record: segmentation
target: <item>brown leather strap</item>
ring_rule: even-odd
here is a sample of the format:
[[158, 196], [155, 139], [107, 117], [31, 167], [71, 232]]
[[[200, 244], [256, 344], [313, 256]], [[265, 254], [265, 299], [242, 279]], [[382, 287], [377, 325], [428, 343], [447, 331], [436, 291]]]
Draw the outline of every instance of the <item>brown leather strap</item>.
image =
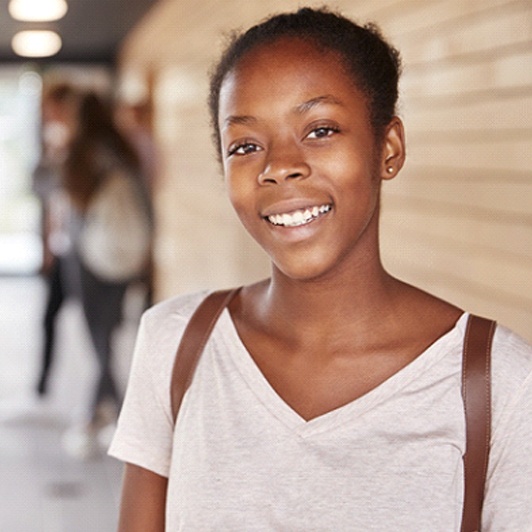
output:
[[464, 458], [464, 500], [461, 532], [471, 532], [480, 531], [482, 506], [484, 497], [484, 489], [488, 464], [491, 426], [491, 346], [496, 324], [492, 321], [477, 316], [471, 315], [468, 320], [464, 342], [462, 368], [462, 393], [464, 402], [466, 423], [466, 452]]
[[223, 310], [240, 289], [236, 289], [213, 292], [202, 301], [190, 319], [184, 332], [177, 351], [172, 372], [170, 391], [173, 420], [176, 421], [183, 397], [191, 382], [193, 374], [206, 343], [218, 318]]

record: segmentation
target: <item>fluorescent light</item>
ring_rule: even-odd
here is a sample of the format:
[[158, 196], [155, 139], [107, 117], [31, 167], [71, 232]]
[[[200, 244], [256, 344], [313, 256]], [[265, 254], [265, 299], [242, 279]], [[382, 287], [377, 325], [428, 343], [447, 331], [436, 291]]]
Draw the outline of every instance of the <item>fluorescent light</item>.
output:
[[25, 57], [46, 57], [54, 55], [61, 49], [62, 43], [60, 36], [56, 32], [45, 30], [20, 31], [12, 38], [12, 48], [17, 55]]
[[9, 4], [9, 13], [14, 19], [22, 21], [52, 21], [61, 19], [66, 13], [69, 7], [65, 0], [11, 0]]

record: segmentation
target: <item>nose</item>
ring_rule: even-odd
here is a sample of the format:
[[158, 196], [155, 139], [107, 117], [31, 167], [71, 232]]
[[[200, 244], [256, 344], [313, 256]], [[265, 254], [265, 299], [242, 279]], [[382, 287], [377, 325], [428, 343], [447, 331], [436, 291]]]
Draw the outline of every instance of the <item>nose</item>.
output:
[[265, 166], [258, 178], [260, 184], [278, 184], [291, 179], [305, 179], [310, 173], [310, 168], [299, 149], [295, 146], [291, 146], [284, 142], [282, 146], [275, 147], [271, 147], [269, 151]]

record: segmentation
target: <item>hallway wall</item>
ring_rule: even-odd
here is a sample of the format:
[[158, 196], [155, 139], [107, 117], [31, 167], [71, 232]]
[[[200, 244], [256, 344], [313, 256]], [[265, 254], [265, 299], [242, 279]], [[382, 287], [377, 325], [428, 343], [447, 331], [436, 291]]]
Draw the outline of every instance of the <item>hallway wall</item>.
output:
[[[329, 4], [360, 21], [374, 20], [402, 53], [405, 65], [400, 110], [407, 129], [408, 162], [398, 178], [384, 185], [382, 225], [383, 258], [390, 271], [468, 309], [495, 317], [532, 341], [532, 162], [530, 114], [532, 103], [532, 6], [528, 0], [377, 0], [340, 0]], [[125, 42], [121, 57], [124, 90], [149, 93], [153, 101], [155, 134], [160, 147], [160, 173], [156, 191], [157, 222], [156, 267], [158, 299], [202, 287], [218, 287], [252, 281], [268, 274], [268, 263], [262, 252], [239, 227], [225, 197], [221, 177], [211, 144], [206, 106], [207, 70], [218, 55], [226, 31], [247, 26], [270, 13], [298, 7], [296, 0], [259, 1], [165, 0], [159, 2]], [[321, 5], [325, 2], [308, 1], [307, 5]]]

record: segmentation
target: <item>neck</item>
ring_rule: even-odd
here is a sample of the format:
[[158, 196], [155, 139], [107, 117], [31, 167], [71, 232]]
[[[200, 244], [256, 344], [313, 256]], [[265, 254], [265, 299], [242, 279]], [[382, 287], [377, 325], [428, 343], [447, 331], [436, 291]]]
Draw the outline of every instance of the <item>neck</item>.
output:
[[377, 258], [340, 275], [323, 276], [323, 278], [301, 281], [288, 278], [274, 268], [271, 281], [266, 292], [266, 300], [263, 308], [269, 320], [283, 324], [290, 323], [290, 329], [307, 332], [321, 330], [334, 326], [336, 330], [342, 322], [349, 323], [351, 327], [357, 322], [362, 327], [373, 322], [377, 316], [383, 317], [393, 305], [393, 301], [397, 286], [402, 284], [386, 272]]

